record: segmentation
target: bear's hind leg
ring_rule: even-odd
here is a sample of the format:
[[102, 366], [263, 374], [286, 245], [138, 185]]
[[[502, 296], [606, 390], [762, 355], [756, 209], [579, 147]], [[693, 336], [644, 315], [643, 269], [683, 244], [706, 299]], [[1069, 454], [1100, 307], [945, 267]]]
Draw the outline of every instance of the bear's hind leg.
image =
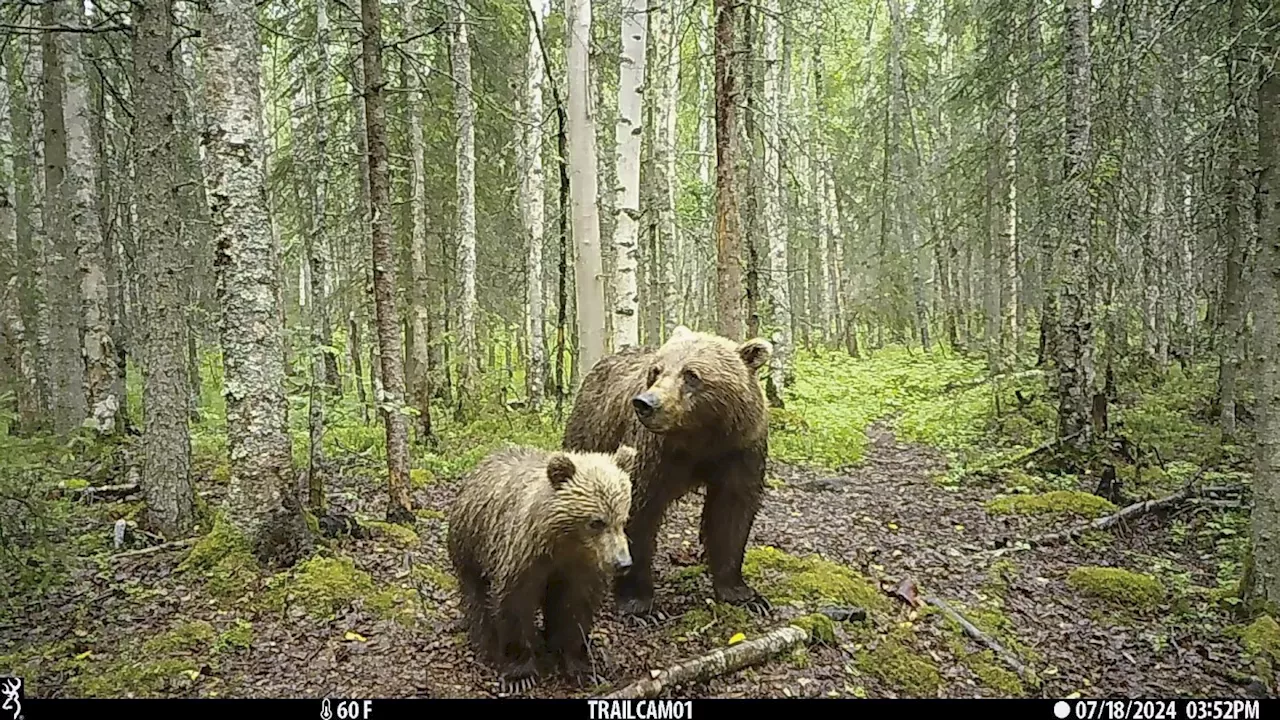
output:
[[763, 470], [758, 488], [754, 478], [741, 476], [751, 469], [738, 460], [731, 466], [733, 471], [720, 475], [708, 484], [702, 517], [702, 533], [705, 538], [707, 565], [712, 577], [713, 591], [717, 601], [743, 606], [756, 613], [767, 614], [771, 603], [743, 580], [742, 570], [747, 542], [763, 492]]
[[599, 579], [583, 577], [588, 571], [578, 573], [558, 572], [549, 579], [543, 610], [547, 645], [562, 672], [577, 681], [600, 682], [592, 667], [587, 642], [597, 612], [603, 583]]

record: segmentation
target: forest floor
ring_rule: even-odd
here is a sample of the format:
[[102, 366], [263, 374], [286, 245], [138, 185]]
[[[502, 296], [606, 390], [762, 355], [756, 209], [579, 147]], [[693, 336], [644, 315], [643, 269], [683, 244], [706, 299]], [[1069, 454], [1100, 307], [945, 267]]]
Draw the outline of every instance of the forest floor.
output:
[[[1010, 469], [955, 480], [956, 454], [900, 439], [900, 413], [886, 413], [864, 424], [856, 463], [796, 462], [786, 440], [770, 463], [768, 492], [750, 538], [747, 579], [774, 602], [769, 618], [713, 602], [696, 540], [701, 497], [693, 494], [673, 508], [661, 530], [656, 568], [658, 622], [644, 627], [621, 621], [607, 605], [591, 638], [592, 656], [604, 685], [591, 688], [543, 678], [529, 697], [589, 696], [648, 676], [649, 671], [723, 647], [737, 634], [749, 638], [828, 605], [865, 608], [867, 620], [835, 623], [835, 635], [736, 673], [671, 691], [677, 697], [782, 697], [1241, 696], [1275, 682], [1271, 663], [1280, 659], [1280, 627], [1268, 618], [1245, 626], [1231, 611], [1229, 592], [1247, 533], [1247, 511], [1193, 502], [1052, 548], [1017, 548], [1017, 542], [1116, 510], [1089, 492], [1096, 483], [1069, 478], [1050, 481]], [[463, 638], [445, 546], [444, 515], [461, 470], [415, 473], [416, 526], [413, 532], [375, 522], [385, 508], [380, 454], [352, 452], [337, 458], [328, 489], [332, 508], [365, 519], [368, 536], [334, 540], [290, 572], [266, 575], [236, 550], [216, 547], [216, 531], [195, 547], [117, 558], [97, 549], [18, 617], [0, 620], [0, 673], [26, 676], [32, 696], [407, 697], [489, 697], [498, 693], [493, 670], [476, 662]], [[1034, 671], [1039, 687], [1024, 681], [907, 586], [950, 603]], [[137, 504], [135, 499], [76, 506], [82, 529], [96, 533]], [[1137, 490], [1145, 500], [1178, 485], [1172, 473]], [[216, 506], [226, 485], [201, 485], [204, 504]], [[1217, 485], [1246, 482], [1238, 470], [1213, 474]], [[1114, 576], [1085, 569], [1099, 566], [1135, 571]], [[784, 429], [797, 420], [783, 412], [776, 424]], [[859, 444], [836, 433], [835, 442]]]

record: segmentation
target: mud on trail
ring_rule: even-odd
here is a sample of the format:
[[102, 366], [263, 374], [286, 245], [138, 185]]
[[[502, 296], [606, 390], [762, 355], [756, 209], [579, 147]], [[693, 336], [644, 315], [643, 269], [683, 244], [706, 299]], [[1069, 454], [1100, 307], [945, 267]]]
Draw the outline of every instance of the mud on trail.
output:
[[[772, 462], [768, 493], [750, 539], [748, 580], [775, 601], [770, 618], [711, 602], [710, 582], [701, 569], [697, 530], [702, 498], [690, 495], [670, 512], [659, 539], [654, 624], [642, 627], [618, 619], [608, 604], [591, 639], [592, 656], [604, 684], [591, 688], [545, 679], [527, 695], [539, 697], [585, 696], [647, 676], [649, 672], [724, 646], [739, 634], [751, 638], [821, 606], [864, 605], [866, 621], [837, 623], [830, 637], [745, 670], [673, 691], [678, 697], [1005, 697], [1018, 694], [1056, 696], [1243, 696], [1242, 676], [1255, 671], [1243, 658], [1227, 613], [1199, 597], [1215, 585], [1218, 569], [1196, 530], [1215, 521], [1212, 511], [1143, 519], [1129, 527], [1059, 548], [993, 553], [998, 540], [1026, 538], [1079, 521], [1052, 515], [992, 515], [985, 507], [1001, 486], [947, 487], [935, 479], [946, 463], [933, 451], [899, 443], [883, 423], [869, 429], [872, 445], [864, 463], [837, 474]], [[492, 697], [496, 692], [494, 672], [474, 660], [463, 639], [445, 547], [443, 514], [457, 479], [430, 483], [416, 491], [417, 525], [412, 533], [374, 524], [372, 538], [344, 538], [320, 554], [330, 560], [294, 571], [292, 586], [245, 577], [224, 560], [210, 577], [240, 578], [242, 590], [215, 587], [203, 574], [179, 570], [186, 549], [85, 566], [71, 587], [48, 599], [45, 609], [0, 625], [0, 644], [12, 669], [29, 675], [35, 696], [138, 695], [250, 697]], [[1111, 566], [1155, 573], [1168, 588], [1158, 603], [1112, 602], [1080, 593], [1066, 578], [1078, 566]], [[379, 463], [364, 458], [330, 481], [333, 508], [375, 519], [383, 513]], [[1035, 670], [1042, 687], [1029, 687], [988, 651], [928, 606], [912, 604], [908, 579], [923, 593], [943, 598]]]

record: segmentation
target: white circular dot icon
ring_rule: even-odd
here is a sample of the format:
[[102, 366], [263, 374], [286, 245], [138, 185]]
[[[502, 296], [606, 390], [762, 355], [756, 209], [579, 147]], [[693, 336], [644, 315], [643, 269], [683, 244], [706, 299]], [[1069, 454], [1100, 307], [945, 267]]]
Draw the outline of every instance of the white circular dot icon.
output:
[[1067, 718], [1070, 713], [1070, 707], [1067, 702], [1059, 700], [1054, 706], [1054, 715], [1061, 720]]

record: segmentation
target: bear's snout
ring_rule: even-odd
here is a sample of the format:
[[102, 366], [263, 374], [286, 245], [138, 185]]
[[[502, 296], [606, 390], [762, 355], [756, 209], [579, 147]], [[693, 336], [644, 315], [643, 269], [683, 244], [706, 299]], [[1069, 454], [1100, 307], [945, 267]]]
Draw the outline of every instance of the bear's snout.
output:
[[632, 566], [632, 560], [627, 549], [623, 548], [615, 557], [613, 561], [613, 566], [616, 573], [623, 573]]
[[645, 419], [653, 416], [659, 405], [659, 401], [656, 395], [650, 392], [645, 392], [633, 398], [632, 403], [634, 409], [637, 415], [640, 419]]

